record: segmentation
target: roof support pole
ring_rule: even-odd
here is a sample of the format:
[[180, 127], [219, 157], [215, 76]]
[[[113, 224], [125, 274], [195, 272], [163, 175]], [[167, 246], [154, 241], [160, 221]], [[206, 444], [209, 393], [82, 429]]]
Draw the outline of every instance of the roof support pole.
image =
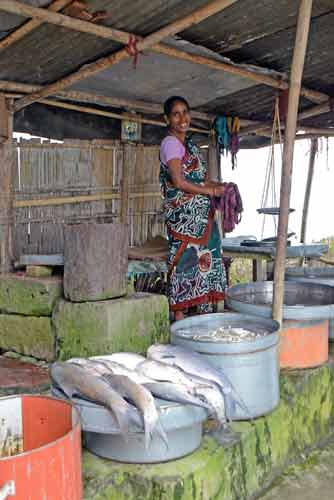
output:
[[300, 3], [292, 65], [291, 70], [289, 91], [288, 108], [284, 141], [283, 158], [280, 195], [280, 206], [274, 276], [273, 304], [272, 315], [281, 325], [283, 316], [284, 279], [286, 252], [286, 244], [288, 228], [289, 212], [294, 145], [296, 130], [298, 109], [302, 77], [307, 46], [312, 7], [312, 0], [301, 0]]
[[[13, 109], [16, 111], [66, 87], [82, 79], [92, 75], [117, 63], [129, 56], [128, 48], [126, 47], [108, 56], [101, 58], [93, 63], [85, 65], [78, 71], [66, 77], [43, 88], [43, 90], [33, 93], [18, 100], [14, 105]], [[204, 6], [197, 9], [183, 18], [169, 24], [144, 38], [140, 39], [137, 46], [137, 50], [140, 51], [153, 47], [166, 37], [172, 36], [200, 22], [234, 4], [237, 0], [214, 0]], [[16, 1], [0, 0], [0, 9], [11, 12], [32, 15], [36, 14], [39, 19], [57, 18], [60, 22], [59, 24], [70, 28], [73, 24], [78, 25], [78, 21], [57, 13], [53, 13], [45, 9], [36, 9]], [[129, 41], [128, 34], [117, 30], [107, 29], [107, 37], [117, 39], [126, 45]], [[80, 21], [80, 26], [84, 28], [86, 32], [91, 32], [93, 26], [97, 36], [101, 35], [105, 31], [102, 27], [93, 25], [92, 23]]]
[[0, 273], [7, 272], [12, 268], [12, 226], [13, 200], [12, 177], [14, 162], [14, 149], [12, 144], [13, 124], [13, 116], [8, 110], [8, 103], [6, 98], [0, 94]]
[[301, 231], [301, 235], [300, 239], [301, 243], [305, 243], [306, 238], [307, 218], [308, 220], [309, 205], [313, 178], [314, 172], [315, 158], [318, 151], [318, 139], [314, 137], [311, 141], [310, 157], [309, 158], [308, 174], [305, 192], [303, 210], [302, 216]]

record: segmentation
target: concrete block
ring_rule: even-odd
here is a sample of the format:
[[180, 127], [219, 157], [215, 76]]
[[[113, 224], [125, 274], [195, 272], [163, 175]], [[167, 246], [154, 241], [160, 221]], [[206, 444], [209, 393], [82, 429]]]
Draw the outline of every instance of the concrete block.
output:
[[60, 300], [54, 310], [53, 321], [56, 330], [58, 357], [63, 360], [76, 356], [86, 357], [98, 354], [106, 354], [117, 351], [145, 352], [149, 345], [155, 342], [163, 342], [169, 339], [169, 327], [168, 304], [166, 296], [144, 293], [136, 293], [126, 297], [117, 299], [93, 302], [73, 303], [64, 300]]
[[56, 302], [62, 295], [62, 279], [59, 277], [37, 278], [27, 277], [24, 275], [13, 273], [8, 274], [4, 274], [0, 276], [0, 311], [6, 313], [22, 314], [29, 316], [51, 316], [53, 308]]
[[8, 350], [17, 352], [24, 355], [31, 356], [40, 359], [51, 361], [55, 359], [55, 338], [51, 323], [51, 319], [46, 317], [30, 317], [12, 314], [0, 314], [0, 349], [5, 351]]

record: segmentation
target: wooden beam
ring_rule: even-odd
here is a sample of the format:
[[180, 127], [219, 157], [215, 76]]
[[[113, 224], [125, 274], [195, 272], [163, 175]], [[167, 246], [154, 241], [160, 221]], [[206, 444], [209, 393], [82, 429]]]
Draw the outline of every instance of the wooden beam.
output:
[[[49, 105], [56, 107], [77, 111], [85, 113], [92, 114], [114, 118], [121, 120], [127, 119], [129, 120], [161, 127], [166, 127], [166, 123], [162, 121], [150, 119], [135, 116], [130, 113], [122, 113], [122, 114], [111, 112], [89, 107], [76, 105], [48, 99], [41, 99], [40, 102]], [[206, 134], [210, 134], [210, 130], [202, 128], [190, 127], [189, 131], [196, 132]]]
[[[240, 131], [239, 136], [243, 136], [253, 134], [261, 135], [266, 136], [271, 136], [272, 130], [272, 123], [267, 122], [260, 125], [254, 124], [245, 127]], [[321, 115], [330, 111], [330, 104], [328, 98], [328, 102], [313, 107], [308, 110], [299, 113], [297, 118], [298, 122], [308, 118]], [[299, 124], [298, 129], [304, 130], [312, 133], [312, 130], [308, 129], [315, 129], [315, 127], [310, 127]], [[324, 133], [327, 133], [325, 129], [319, 129], [314, 133], [318, 133], [320, 130], [324, 130]], [[283, 122], [281, 125], [281, 129], [284, 130], [285, 126]], [[330, 131], [330, 128], [326, 130]]]
[[[68, 90], [70, 91], [62, 91], [54, 95], [54, 98], [60, 98], [63, 100], [77, 101], [81, 103], [86, 102], [92, 104], [99, 104], [107, 106], [125, 108], [138, 111], [146, 112], [152, 114], [163, 114], [163, 105], [158, 103], [153, 103], [146, 101], [137, 100], [114, 97], [91, 93], [89, 92]], [[40, 85], [34, 85], [3, 80], [0, 80], [0, 91], [7, 91], [12, 93], [19, 93], [23, 94], [35, 92], [44, 88]], [[191, 114], [192, 118], [210, 122], [211, 123], [215, 118], [215, 114], [199, 111], [192, 109]], [[247, 127], [245, 126], [254, 125], [259, 126], [260, 122], [241, 118], [240, 120], [241, 126]]]
[[[0, 41], [0, 51], [12, 45], [24, 37], [32, 31], [44, 23], [37, 19], [31, 19], [25, 23], [13, 32], [8, 35]], [[54, 0], [46, 9], [53, 12], [57, 12], [61, 10], [70, 3], [74, 0]]]
[[[188, 61], [193, 63], [207, 66], [217, 70], [235, 74], [241, 77], [279, 89], [284, 89], [288, 88], [288, 82], [283, 79], [284, 75], [280, 78], [274, 78], [263, 74], [260, 69], [256, 71], [248, 70], [237, 64], [221, 62], [211, 58], [196, 55], [162, 44], [155, 44], [151, 49], [169, 56]], [[58, 82], [62, 82], [61, 89], [92, 74], [88, 70], [88, 74], [82, 70], [91, 68], [95, 72], [104, 69], [114, 62], [111, 55], [109, 57], [99, 60], [89, 65], [85, 65], [76, 72], [72, 73], [73, 79], [67, 80], [63, 79]], [[115, 34], [115, 30], [111, 33], [111, 29], [103, 26], [98, 26], [103, 32], [103, 37], [124, 43], [127, 43], [131, 34], [117, 30], [118, 35]], [[328, 101], [328, 95], [302, 86], [301, 94], [310, 100], [317, 103], [322, 103]], [[101, 36], [96, 33], [94, 24], [70, 18], [71, 29]], [[54, 88], [55, 83], [45, 87], [44, 97], [56, 92]], [[1, 0], [0, 5], [10, 8], [9, 4], [14, 3], [5, 0]], [[38, 9], [40, 16], [45, 18], [45, 9]], [[142, 49], [141, 43], [142, 37], [135, 37], [140, 41], [137, 47]], [[36, 8], [19, 4], [21, 8], [36, 9]], [[81, 30], [81, 23], [85, 23], [85, 28]], [[21, 105], [29, 105], [21, 100]], [[39, 99], [38, 92], [35, 99]]]
[[0, 144], [0, 221], [0, 273], [11, 271], [12, 265], [12, 226], [13, 204], [13, 198], [12, 179], [14, 164], [14, 149], [12, 144], [13, 124], [13, 116], [9, 111], [6, 97], [0, 95], [0, 134], [3, 138]]
[[307, 218], [308, 220], [309, 205], [313, 179], [315, 162], [316, 155], [318, 151], [318, 140], [315, 138], [311, 140], [311, 145], [309, 161], [308, 174], [305, 192], [303, 209], [302, 216], [301, 231], [301, 235], [300, 239], [301, 243], [305, 243], [306, 238]]
[[[15, 103], [13, 110], [17, 111], [30, 104], [62, 89], [82, 79], [92, 75], [123, 60], [130, 56], [126, 47], [108, 56], [100, 59], [93, 63], [84, 66], [78, 71], [54, 83], [47, 86], [42, 90], [22, 98]], [[183, 18], [172, 23], [149, 35], [143, 39], [139, 40], [137, 48], [140, 51], [150, 48], [166, 37], [171, 36], [191, 26], [200, 22], [226, 8], [238, 0], [215, 0], [210, 3], [196, 10]], [[52, 13], [43, 9], [37, 9], [15, 1], [16, 0], [0, 0], [0, 9], [15, 13], [19, 13], [34, 16], [34, 11], [39, 18], [46, 20], [57, 17], [61, 25], [74, 29], [78, 22], [85, 25], [85, 32], [89, 32], [97, 36], [102, 36], [102, 30], [111, 29], [107, 38], [114, 39], [122, 43], [127, 44], [129, 40], [129, 34], [101, 26], [97, 26], [89, 22], [81, 21], [56, 13]], [[94, 32], [89, 30], [94, 25]], [[101, 31], [101, 35], [97, 33]]]
[[[14, 200], [13, 205], [14, 208], [34, 207], [52, 206], [57, 205], [73, 204], [90, 202], [108, 200], [121, 200], [121, 194], [117, 193], [102, 193], [94, 195], [80, 195], [76, 196], [54, 197], [50, 198], [34, 199]], [[129, 194], [129, 199], [134, 199], [142, 197], [161, 197], [160, 191], [155, 192], [147, 192], [133, 193]]]
[[129, 200], [129, 175], [130, 163], [132, 159], [133, 155], [132, 145], [128, 144], [124, 144], [123, 153], [122, 173], [121, 188], [121, 198], [120, 217], [120, 221], [125, 224], [128, 224]]
[[280, 211], [278, 225], [274, 278], [273, 301], [273, 318], [282, 324], [283, 316], [284, 280], [286, 252], [286, 244], [288, 228], [289, 212], [294, 145], [296, 130], [298, 109], [301, 85], [308, 38], [312, 8], [312, 0], [301, 0], [299, 10], [295, 43], [291, 70], [290, 85], [283, 153], [280, 198]]

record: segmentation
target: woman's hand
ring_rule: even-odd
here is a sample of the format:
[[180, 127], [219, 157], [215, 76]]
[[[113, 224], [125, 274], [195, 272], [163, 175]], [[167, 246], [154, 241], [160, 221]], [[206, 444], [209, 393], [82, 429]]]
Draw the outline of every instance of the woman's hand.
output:
[[213, 193], [212, 195], [216, 197], [221, 197], [225, 194], [224, 193], [225, 188], [223, 184], [218, 184], [214, 186], [213, 187]]

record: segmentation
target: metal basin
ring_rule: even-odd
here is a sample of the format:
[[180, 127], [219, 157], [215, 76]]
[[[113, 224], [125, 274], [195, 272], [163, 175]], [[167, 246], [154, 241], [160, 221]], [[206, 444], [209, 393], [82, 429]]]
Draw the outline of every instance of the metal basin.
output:
[[[159, 438], [154, 436], [148, 449], [145, 449], [144, 433], [135, 427], [131, 428], [126, 442], [120, 434], [118, 427], [110, 412], [104, 407], [82, 399], [74, 397], [72, 400], [80, 415], [85, 447], [93, 453], [101, 457], [128, 463], [156, 463], [170, 461], [192, 453], [200, 446], [202, 437], [202, 425], [208, 416], [207, 410], [191, 405], [184, 405], [155, 399], [159, 411], [161, 424], [167, 435], [168, 441], [168, 449], [163, 441]], [[57, 397], [64, 398], [63, 394], [54, 387], [51, 392]]]
[[[334, 318], [334, 287], [313, 283], [285, 282], [284, 304], [283, 311], [283, 322], [281, 334], [280, 355], [280, 367], [305, 368], [319, 366], [328, 360], [328, 320]], [[272, 313], [273, 287], [273, 282], [257, 282], [231, 287], [227, 293], [227, 302], [233, 310], [258, 316], [270, 318]]]
[[[191, 317], [174, 323], [171, 328], [171, 343], [183, 346], [199, 353], [214, 366], [223, 370], [230, 380], [236, 391], [242, 398], [249, 410], [253, 418], [264, 415], [272, 411], [279, 404], [279, 367], [278, 358], [279, 324], [275, 321], [242, 314], [228, 313], [220, 313]], [[214, 331], [220, 328], [242, 328], [262, 335], [253, 339], [233, 342], [222, 339], [213, 339]], [[241, 420], [248, 419], [250, 415], [227, 399], [226, 404], [227, 417], [233, 420]]]
[[[298, 267], [286, 268], [285, 277], [287, 281], [292, 281], [308, 283], [315, 283], [332, 286], [334, 287], [334, 271], [333, 267], [312, 268]], [[329, 340], [334, 342], [334, 320], [329, 320]]]

